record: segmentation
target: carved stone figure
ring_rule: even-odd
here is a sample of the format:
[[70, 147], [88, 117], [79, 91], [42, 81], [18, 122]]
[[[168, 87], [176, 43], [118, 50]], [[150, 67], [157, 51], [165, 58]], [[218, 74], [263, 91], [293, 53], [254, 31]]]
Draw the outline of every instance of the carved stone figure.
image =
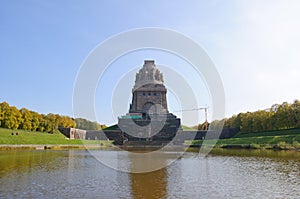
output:
[[[163, 76], [161, 72], [157, 69], [155, 64], [153, 60], [145, 60], [143, 67], [139, 71], [136, 76], [135, 84], [132, 93], [133, 91], [132, 105], [131, 103], [129, 113], [142, 113], [147, 112], [145, 104], [151, 104], [158, 105], [166, 111], [164, 112], [168, 112], [167, 106], [166, 93], [167, 91], [163, 83]], [[161, 110], [157, 108], [153, 109], [157, 113], [161, 113]]]

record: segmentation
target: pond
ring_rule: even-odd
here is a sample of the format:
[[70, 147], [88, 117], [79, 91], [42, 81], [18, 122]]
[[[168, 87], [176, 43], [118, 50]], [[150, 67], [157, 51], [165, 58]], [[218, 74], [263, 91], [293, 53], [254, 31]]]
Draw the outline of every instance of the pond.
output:
[[[180, 152], [160, 152], [154, 156], [143, 158], [135, 156], [132, 152], [113, 150], [66, 150], [0, 151], [0, 198], [265, 198], [300, 198], [300, 152], [278, 151], [243, 150], [223, 149], [217, 149], [204, 158], [200, 158], [196, 150], [184, 153], [181, 157], [177, 156]], [[137, 172], [140, 167], [149, 167], [149, 165], [161, 165], [160, 170], [144, 173], [134, 173], [119, 171], [126, 170]], [[99, 157], [109, 161], [104, 163]], [[109, 167], [110, 162], [114, 166]]]

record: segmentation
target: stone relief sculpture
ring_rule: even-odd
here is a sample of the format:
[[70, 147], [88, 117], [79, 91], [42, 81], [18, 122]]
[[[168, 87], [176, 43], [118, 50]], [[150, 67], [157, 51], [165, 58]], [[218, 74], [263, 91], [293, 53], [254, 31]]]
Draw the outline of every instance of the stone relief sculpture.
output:
[[147, 84], [163, 84], [163, 76], [161, 72], [157, 69], [154, 63], [154, 61], [150, 60], [146, 60], [144, 65], [142, 69], [141, 68], [137, 74], [136, 72], [136, 77], [135, 84], [134, 88], [136, 89], [137, 88]]

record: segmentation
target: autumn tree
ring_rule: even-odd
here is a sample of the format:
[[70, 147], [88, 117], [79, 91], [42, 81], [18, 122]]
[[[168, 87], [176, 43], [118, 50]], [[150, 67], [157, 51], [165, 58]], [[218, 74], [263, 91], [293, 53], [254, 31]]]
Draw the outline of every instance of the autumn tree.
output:
[[38, 129], [39, 125], [39, 114], [37, 112], [31, 111], [31, 119], [32, 117], [31, 124], [31, 129], [32, 131], [36, 131]]
[[76, 123], [75, 123], [74, 119], [71, 118], [67, 116], [62, 116], [58, 117], [58, 126], [63, 127], [70, 128], [74, 128], [76, 127]]
[[[64, 116], [57, 114], [50, 113], [46, 115], [37, 113], [38, 112], [31, 111], [25, 108], [21, 108], [19, 111], [16, 107], [10, 105], [6, 102], [2, 102], [0, 105], [0, 127], [8, 128], [13, 129], [17, 129], [46, 132], [52, 132], [56, 131], [58, 126], [70, 128], [75, 128], [76, 124], [74, 119], [68, 116]], [[96, 122], [92, 122], [81, 118], [83, 126], [91, 129], [98, 130], [107, 126], [101, 125]]]
[[23, 108], [19, 110], [21, 111], [20, 112], [22, 116], [22, 120], [20, 124], [19, 128], [25, 130], [31, 130], [32, 128], [32, 114], [28, 109], [24, 108]]
[[[295, 100], [292, 104], [285, 102], [281, 104], [274, 104], [269, 108], [264, 110], [260, 110], [253, 112], [240, 113], [229, 118], [226, 118], [224, 125], [224, 128], [240, 128], [241, 132], [255, 132], [275, 130], [283, 129], [296, 128], [300, 128], [300, 100]], [[197, 129], [201, 129], [201, 124], [199, 124]], [[212, 123], [213, 125], [218, 121], [213, 121]]]
[[50, 113], [44, 116], [45, 123], [44, 124], [44, 132], [53, 133], [56, 128], [57, 130], [58, 124], [58, 118], [56, 114]]
[[37, 131], [44, 132], [45, 131], [45, 127], [47, 124], [47, 120], [46, 122], [45, 115], [43, 114], [38, 114], [38, 119], [39, 123], [37, 129]]
[[7, 102], [3, 102], [1, 103], [0, 104], [0, 126], [3, 127], [4, 123], [3, 123], [5, 112], [7, 112], [10, 106], [9, 105]]
[[11, 107], [6, 103], [7, 104], [3, 104], [4, 112], [3, 111], [3, 116], [1, 124], [1, 127], [12, 129], [17, 129], [22, 121], [22, 115], [17, 108], [13, 106]]

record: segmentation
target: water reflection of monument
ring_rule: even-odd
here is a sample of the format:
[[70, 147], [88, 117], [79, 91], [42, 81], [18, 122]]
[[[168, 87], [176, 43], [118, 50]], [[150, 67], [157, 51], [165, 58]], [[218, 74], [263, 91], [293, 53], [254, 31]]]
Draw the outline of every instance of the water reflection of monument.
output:
[[167, 194], [168, 179], [167, 166], [167, 161], [171, 159], [176, 158], [169, 154], [161, 152], [141, 153], [132, 153], [132, 152], [127, 154], [130, 161], [130, 168], [131, 172], [129, 176], [131, 188], [131, 193], [132, 197], [136, 199], [153, 198], [165, 198]]
[[147, 173], [134, 173], [130, 174], [131, 188], [131, 193], [132, 197], [136, 199], [157, 198], [165, 198], [167, 195], [167, 186], [168, 182], [167, 175], [167, 170], [168, 169], [164, 168], [159, 170]]
[[156, 67], [154, 61], [150, 60], [146, 60], [143, 66], [136, 75], [135, 84], [132, 91], [132, 102], [130, 105], [129, 112], [124, 116], [119, 117], [118, 126], [123, 133], [125, 143], [131, 145], [146, 144], [159, 145], [167, 143], [175, 137], [176, 133], [180, 127], [180, 119], [168, 111], [167, 101], [166, 96], [167, 90], [164, 85], [163, 75]]

